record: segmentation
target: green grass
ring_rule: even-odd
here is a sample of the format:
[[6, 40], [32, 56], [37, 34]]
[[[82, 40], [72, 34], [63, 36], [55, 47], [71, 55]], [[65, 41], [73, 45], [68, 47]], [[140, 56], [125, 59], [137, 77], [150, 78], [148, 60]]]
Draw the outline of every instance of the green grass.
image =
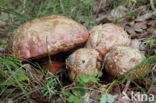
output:
[[149, 57], [154, 54], [155, 54], [155, 50], [156, 42], [156, 37], [151, 37], [153, 38], [150, 38], [146, 41], [144, 42], [147, 52], [146, 56]]
[[[84, 24], [88, 27], [86, 28], [91, 28], [93, 24], [91, 21], [92, 21], [92, 14], [93, 0], [80, 1], [78, 0], [0, 0], [0, 14], [2, 14], [1, 18], [0, 16], [0, 21], [4, 21], [8, 23], [9, 28], [3, 33], [5, 34], [0, 34], [0, 35], [4, 35], [7, 33], [13, 32], [17, 28], [21, 25], [27, 21], [37, 18], [50, 15], [61, 15], [69, 17], [80, 23]], [[39, 90], [43, 93], [46, 98], [47, 96], [47, 100], [50, 100], [53, 96], [58, 91], [53, 89], [60, 88], [64, 88], [58, 84], [60, 84], [60, 82], [57, 77], [53, 75], [49, 77], [45, 77], [44, 77], [42, 81], [37, 83], [37, 85], [38, 89], [34, 89], [34, 81], [29, 80], [31, 79], [29, 75], [25, 71], [27, 70], [24, 66], [21, 61], [15, 58], [1, 56], [0, 59], [0, 68], [1, 73], [0, 78], [1, 85], [0, 86], [0, 100], [2, 100], [6, 101], [8, 97], [13, 97], [11, 98], [16, 99], [16, 102], [18, 102], [22, 99], [26, 97], [27, 97], [28, 100], [30, 94]], [[47, 72], [45, 75], [46, 76]]]
[[[52, 74], [51, 73], [49, 77], [49, 72], [48, 72], [43, 68], [39, 67], [39, 65], [35, 65], [42, 74], [43, 72], [43, 76], [40, 80], [38, 77], [30, 77], [35, 75], [34, 74], [35, 70], [34, 72], [30, 72], [30, 69], [25, 66], [21, 61], [16, 58], [13, 58], [8, 56], [4, 56], [0, 55], [0, 102], [8, 100], [6, 99], [10, 97], [11, 97], [16, 101], [14, 102], [19, 102], [24, 98], [30, 99], [29, 98], [30, 95], [37, 92], [38, 91], [43, 94], [46, 100], [49, 101], [54, 100], [55, 97], [58, 96], [62, 99], [64, 103], [68, 102], [73, 103], [71, 102], [75, 101], [79, 102], [81, 97], [86, 94], [86, 89], [87, 82], [90, 82], [90, 81], [95, 82], [99, 85], [102, 85], [97, 83], [98, 79], [99, 78], [92, 78], [81, 75], [78, 78], [78, 83], [73, 84], [67, 88], [62, 86], [61, 82], [58, 78], [58, 77]], [[14, 31], [21, 25], [27, 21], [32, 19], [50, 15], [63, 15], [71, 18], [80, 23], [85, 25], [89, 29], [96, 24], [93, 19], [93, 15], [92, 12], [93, 8], [94, 0], [85, 0], [80, 2], [80, 0], [0, 0], [0, 14], [2, 14], [2, 16], [0, 16], [0, 21], [4, 21], [8, 22], [9, 27], [7, 31], [7, 33], [13, 32]], [[100, 93], [103, 93], [101, 94], [109, 93], [114, 87], [116, 85], [119, 83], [123, 84], [129, 79], [126, 75], [125, 78], [119, 78], [113, 81], [109, 86], [106, 91]], [[134, 71], [139, 66], [144, 64], [154, 64], [156, 61], [156, 56], [151, 56], [151, 51], [149, 51], [149, 53], [148, 57], [144, 62], [133, 68]], [[155, 38], [150, 40], [146, 43], [147, 47], [147, 48], [152, 49], [153, 46], [155, 42]], [[140, 91], [147, 92], [141, 85], [135, 82], [135, 80], [131, 80], [132, 82]], [[149, 70], [150, 71], [146, 74], [149, 75], [154, 72], [155, 72], [155, 68], [154, 71], [150, 65]], [[129, 5], [129, 2], [132, 2], [132, 0], [126, 0], [124, 5]], [[143, 81], [146, 81], [145, 82], [150, 79], [141, 76], [140, 77], [144, 78]], [[118, 4], [114, 0], [114, 9]], [[150, 85], [154, 84], [154, 83], [156, 79], [154, 77], [152, 84]], [[129, 75], [129, 74], [132, 70], [130, 71], [129, 71], [127, 75]], [[138, 2], [141, 0], [137, 0]], [[3, 35], [5, 35], [5, 31]]]
[[[19, 102], [22, 99], [26, 97], [29, 99], [29, 95], [39, 90], [40, 92], [44, 94], [45, 98], [49, 101], [53, 101], [53, 99], [51, 99], [55, 97], [55, 95], [60, 95], [64, 103], [68, 102], [67, 101], [71, 103], [75, 100], [80, 101], [80, 98], [85, 95], [86, 91], [86, 86], [88, 82], [93, 82], [98, 84], [99, 79], [82, 75], [82, 74], [76, 79], [79, 81], [67, 88], [66, 88], [61, 85], [60, 86], [60, 82], [56, 76], [50, 73], [50, 74], [50, 76], [41, 79], [44, 79], [41, 81], [43, 85], [37, 85], [37, 89], [34, 89], [30, 84], [34, 82], [28, 83], [28, 82], [30, 78], [23, 70], [25, 70], [24, 66], [21, 62], [21, 61], [15, 58], [5, 57], [1, 57], [0, 60], [0, 68], [2, 68], [0, 72], [0, 85], [0, 94], [1, 100], [5, 100], [4, 101], [8, 98], [6, 97], [12, 97], [17, 99], [15, 100]], [[126, 80], [131, 80], [131, 81], [141, 92], [149, 94], [148, 93], [142, 86], [135, 81], [136, 78], [132, 79], [129, 79], [128, 76], [131, 72], [139, 67], [139, 66], [147, 64], [152, 64], [156, 62], [156, 56], [151, 56], [135, 67], [125, 75], [126, 75], [124, 79], [119, 78], [114, 81], [103, 94], [108, 93], [114, 88], [114, 86], [120, 83], [122, 84], [126, 82]], [[147, 74], [147, 75], [155, 71], [155, 69], [151, 69], [151, 65]], [[16, 90], [20, 90], [21, 92], [17, 95], [15, 95]], [[145, 82], [147, 81], [146, 78], [142, 79], [139, 80], [143, 80]], [[48, 75], [49, 73], [47, 71], [45, 75]], [[155, 79], [154, 77], [152, 84], [153, 84]], [[72, 92], [69, 91], [72, 90]], [[71, 89], [74, 88], [76, 89]], [[20, 76], [19, 74], [20, 72]]]
[[[89, 29], [93, 25], [91, 21], [92, 19], [92, 14], [93, 0], [86, 0], [86, 2], [81, 1], [81, 2], [78, 0], [15, 0], [17, 1], [11, 0], [1, 0], [0, 6], [1, 12], [5, 13], [8, 15], [8, 19], [10, 27], [10, 29], [8, 30], [14, 31], [17, 27], [25, 22], [34, 18], [38, 18], [43, 16], [52, 15], [62, 15], [67, 16], [79, 22], [80, 23], [86, 23]], [[1, 18], [1, 20], [5, 19], [7, 18]], [[16, 22], [20, 23], [18, 25], [14, 25], [18, 23]]]
[[28, 79], [25, 74], [22, 70], [23, 67], [21, 61], [17, 59], [9, 57], [4, 57], [6, 58], [0, 57], [0, 66], [1, 70], [0, 77], [1, 78], [0, 83], [1, 81], [0, 86], [0, 90], [3, 92], [0, 92], [0, 95], [3, 95], [4, 92], [4, 95], [8, 86], [12, 86], [19, 87], [23, 93], [27, 98], [28, 99], [29, 99], [28, 94], [27, 96], [26, 90], [25, 90], [22, 82]]

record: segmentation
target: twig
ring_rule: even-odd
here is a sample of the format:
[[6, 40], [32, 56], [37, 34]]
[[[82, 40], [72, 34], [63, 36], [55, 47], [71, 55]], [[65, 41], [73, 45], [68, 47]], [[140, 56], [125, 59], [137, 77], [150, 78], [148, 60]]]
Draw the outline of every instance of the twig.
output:
[[154, 15], [156, 15], [156, 10], [155, 10], [151, 13], [147, 13], [141, 16], [140, 16], [136, 19], [134, 20], [137, 21], [146, 21], [144, 20], [148, 19]]
[[155, 76], [154, 79], [153, 79], [151, 84], [147, 92], [149, 93], [150, 92], [152, 87], [156, 81], [156, 80]]
[[108, 15], [105, 15], [101, 16], [95, 20], [97, 23], [101, 23], [100, 22], [105, 20], [106, 18], [107, 20]]
[[131, 82], [129, 79], [126, 83], [126, 85], [123, 91], [121, 91], [126, 93], [128, 89]]
[[101, 8], [102, 0], [100, 0], [100, 4], [96, 12], [96, 18]]
[[152, 10], [155, 10], [155, 6], [154, 5], [153, 0], [150, 0], [150, 3]]
[[63, 0], [59, 0], [60, 2], [61, 8], [63, 12], [64, 13], [65, 13], [64, 8], [62, 1]]

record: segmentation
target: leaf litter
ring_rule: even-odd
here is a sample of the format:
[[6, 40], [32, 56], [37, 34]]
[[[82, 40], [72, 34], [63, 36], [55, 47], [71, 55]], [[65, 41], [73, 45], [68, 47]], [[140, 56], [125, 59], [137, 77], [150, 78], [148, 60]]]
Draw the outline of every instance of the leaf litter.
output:
[[[101, 24], [105, 23], [110, 22], [116, 23], [124, 28], [127, 32], [131, 38], [132, 40], [131, 46], [138, 49], [143, 52], [146, 56], [148, 55], [152, 56], [156, 54], [156, 11], [153, 5], [153, 0], [150, 0], [150, 5], [153, 7], [149, 7], [149, 5], [138, 6], [136, 5], [133, 6], [130, 11], [126, 5], [119, 5], [118, 4], [116, 8], [113, 8], [113, 3], [112, 5], [113, 0], [95, 0], [95, 2], [93, 8], [93, 20], [95, 20], [96, 24]], [[3, 54], [7, 52], [5, 52], [7, 45], [6, 41], [10, 35], [9, 29], [9, 25], [7, 20], [3, 20], [5, 21], [0, 21], [0, 30], [1, 42], [2, 40], [0, 47], [0, 53]], [[153, 66], [153, 72], [151, 72], [148, 76], [147, 74], [147, 79], [144, 83], [142, 82], [140, 83], [142, 87], [150, 93], [156, 95], [156, 82], [151, 81], [155, 79], [156, 73], [155, 68], [156, 70], [156, 63], [153, 63], [152, 68]], [[125, 97], [125, 96], [122, 92], [124, 86], [117, 86], [113, 88], [112, 92], [110, 92], [111, 94], [115, 99], [115, 103], [131, 103], [131, 102], [128, 97]], [[24, 72], [27, 74], [30, 79], [30, 83], [35, 84], [37, 80], [39, 84], [42, 77], [40, 71], [31, 68], [33, 67], [29, 65], [31, 64], [26, 64], [26, 66], [29, 70]], [[94, 91], [93, 91], [88, 94], [88, 97], [86, 93], [86, 97], [88, 102], [83, 102], [86, 103], [93, 103], [98, 100], [97, 99], [98, 93]], [[128, 88], [127, 94], [129, 95], [130, 91], [134, 91], [138, 92], [141, 90], [133, 84]], [[36, 99], [42, 96], [41, 95], [37, 90], [37, 92], [32, 94], [32, 102], [32, 103], [36, 102], [33, 99]], [[5, 13], [1, 13], [1, 15], [5, 17], [3, 18], [8, 18], [6, 14]], [[9, 103], [13, 102], [12, 98], [8, 98], [8, 103]], [[153, 12], [148, 12], [149, 8], [151, 8]], [[154, 40], [153, 44], [150, 40]], [[103, 94], [103, 98], [107, 97]], [[32, 71], [32, 73], [31, 74], [28, 72]], [[36, 94], [40, 94], [37, 97]], [[41, 83], [40, 85], [45, 85]], [[140, 14], [135, 14], [135, 13], [139, 13]], [[150, 87], [149, 91], [148, 87]], [[119, 1], [121, 0], [116, 0]], [[136, 12], [131, 12], [134, 11]]]

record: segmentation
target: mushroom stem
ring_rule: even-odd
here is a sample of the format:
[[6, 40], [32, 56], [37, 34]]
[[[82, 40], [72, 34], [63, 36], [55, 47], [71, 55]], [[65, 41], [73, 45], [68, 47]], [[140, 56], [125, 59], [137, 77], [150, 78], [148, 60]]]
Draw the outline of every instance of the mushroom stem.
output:
[[53, 68], [49, 63], [48, 68], [49, 70], [52, 74], [56, 74], [62, 67], [64, 63], [59, 61], [52, 61]]

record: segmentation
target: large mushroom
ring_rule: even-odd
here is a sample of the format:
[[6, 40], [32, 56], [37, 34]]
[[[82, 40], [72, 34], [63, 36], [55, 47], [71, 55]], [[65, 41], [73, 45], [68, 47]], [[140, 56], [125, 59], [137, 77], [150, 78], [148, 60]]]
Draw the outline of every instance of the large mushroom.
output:
[[131, 42], [130, 38], [129, 38], [127, 33], [120, 27], [114, 24], [108, 23], [107, 23], [103, 25], [99, 25], [92, 28], [89, 33], [90, 33], [90, 35], [88, 41], [87, 40], [86, 47], [89, 48], [93, 48], [97, 50], [101, 55], [102, 56], [104, 57], [106, 53], [110, 50], [111, 50], [112, 47], [116, 45], [123, 45], [127, 46], [130, 45], [130, 40]]
[[[118, 77], [123, 75], [131, 69], [132, 69], [137, 65], [141, 63], [145, 58], [145, 57], [140, 51], [136, 49], [131, 47], [119, 46], [115, 46], [111, 51], [106, 54], [104, 61], [105, 70], [110, 74], [115, 77]], [[140, 66], [133, 71], [132, 72], [130, 75], [130, 77], [135, 77], [139, 75], [140, 73], [141, 75], [144, 74], [147, 70], [147, 66], [143, 65], [141, 66]]]
[[[19, 28], [13, 33], [13, 36], [9, 42], [9, 48], [13, 55], [18, 58], [22, 59], [24, 61], [29, 60], [42, 58], [48, 56], [48, 52], [49, 54], [50, 55], [54, 55], [58, 53], [67, 51], [75, 47], [84, 43], [88, 38], [89, 33], [88, 32], [86, 28], [82, 25], [78, 23], [67, 17], [61, 16], [57, 16], [51, 15], [53, 16], [49, 16], [36, 19], [27, 22]], [[57, 62], [55, 62], [54, 65], [56, 64], [60, 64]], [[58, 66], [57, 66], [57, 67], [61, 68]]]
[[79, 49], [71, 54], [66, 60], [66, 66], [69, 71], [69, 77], [72, 78], [70, 79], [74, 81], [80, 73], [85, 75], [90, 76], [90, 73], [94, 73], [95, 75], [96, 76], [100, 70], [101, 68], [101, 57], [98, 52], [94, 49], [84, 48], [80, 48], [82, 49]]

